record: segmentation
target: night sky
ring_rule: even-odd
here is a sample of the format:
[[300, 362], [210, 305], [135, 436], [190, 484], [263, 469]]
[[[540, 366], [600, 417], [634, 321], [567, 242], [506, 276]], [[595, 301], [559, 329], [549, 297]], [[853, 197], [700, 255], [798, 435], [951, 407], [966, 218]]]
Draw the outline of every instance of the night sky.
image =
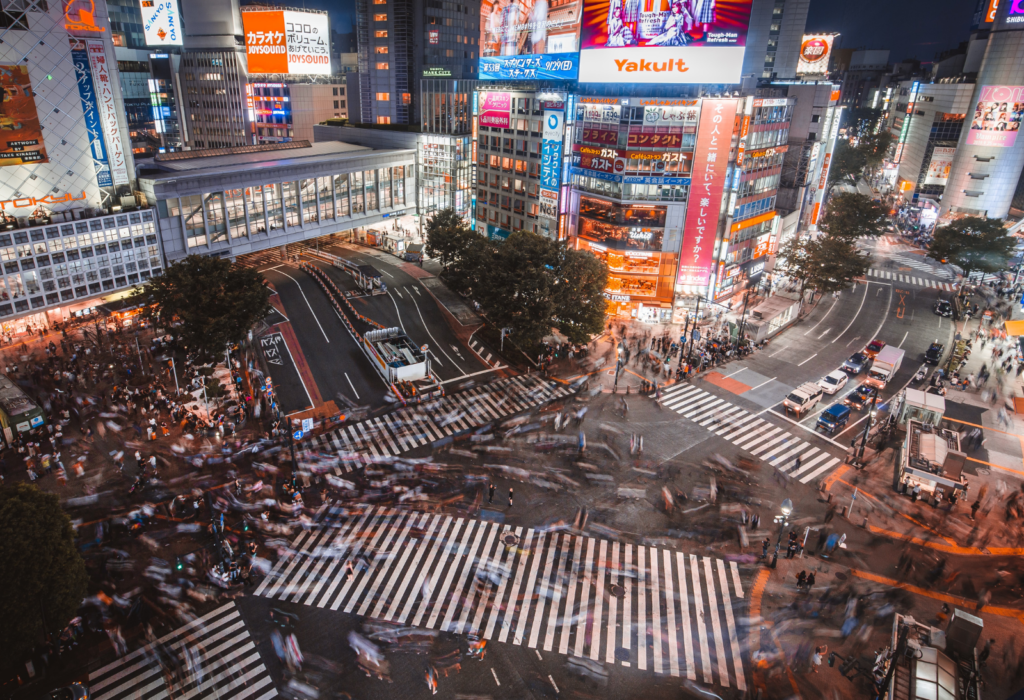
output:
[[[807, 32], [841, 32], [837, 46], [845, 48], [890, 48], [890, 61], [899, 61], [910, 57], [930, 62], [937, 52], [954, 47], [960, 42], [968, 38], [970, 22], [976, 6], [974, 0], [812, 0], [807, 22]], [[289, 6], [325, 10], [329, 11], [332, 29], [343, 33], [352, 32], [355, 17], [354, 0], [290, 0]]]
[[970, 24], [976, 5], [975, 0], [863, 0], [838, 2], [834, 0], [812, 0], [807, 21], [807, 32], [837, 32], [842, 33], [835, 46], [842, 48], [890, 48], [890, 63], [910, 58], [931, 61], [937, 52], [956, 47], [962, 41], [968, 39]]

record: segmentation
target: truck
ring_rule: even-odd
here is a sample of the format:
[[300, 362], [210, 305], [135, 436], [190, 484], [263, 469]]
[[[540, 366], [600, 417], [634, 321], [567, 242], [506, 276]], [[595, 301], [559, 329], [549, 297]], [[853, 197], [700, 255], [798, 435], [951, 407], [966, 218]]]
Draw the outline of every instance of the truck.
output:
[[865, 383], [880, 390], [885, 388], [887, 384], [894, 376], [899, 369], [905, 354], [904, 350], [894, 346], [886, 346], [881, 349], [875, 359], [866, 379]]
[[811, 382], [807, 382], [802, 384], [787, 395], [783, 402], [784, 407], [788, 412], [792, 412], [800, 415], [814, 407], [822, 397], [823, 393], [823, 389], [817, 383]]

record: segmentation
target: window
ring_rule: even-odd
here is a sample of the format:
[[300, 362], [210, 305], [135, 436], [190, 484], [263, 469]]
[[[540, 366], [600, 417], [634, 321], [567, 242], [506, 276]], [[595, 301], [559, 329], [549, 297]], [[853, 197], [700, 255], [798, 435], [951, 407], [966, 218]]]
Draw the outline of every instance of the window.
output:
[[338, 88], [336, 87], [334, 88], [333, 89], [333, 96], [338, 96]]
[[331, 177], [321, 177], [317, 179], [317, 186], [320, 202], [320, 216], [321, 220], [334, 219], [334, 206], [333, 183]]
[[375, 33], [375, 38], [388, 38], [388, 30], [376, 30]]
[[334, 109], [339, 109], [339, 103], [338, 99], [333, 101], [334, 105]]
[[387, 13], [378, 13], [374, 15], [374, 22], [387, 22]]
[[[377, 62], [375, 67], [379, 70], [389, 70], [389, 63], [387, 62]], [[337, 103], [335, 106], [337, 107]]]
[[224, 191], [224, 195], [225, 209], [228, 221], [228, 228], [231, 239], [244, 238], [248, 236], [246, 225], [243, 201], [243, 190], [238, 189]]
[[375, 53], [380, 54], [388, 54], [389, 50], [388, 46], [378, 46], [376, 47], [375, 48]]
[[380, 124], [390, 124], [392, 119], [388, 116], [378, 116], [377, 119], [377, 123]]
[[390, 93], [386, 92], [376, 92], [376, 101], [390, 101]]

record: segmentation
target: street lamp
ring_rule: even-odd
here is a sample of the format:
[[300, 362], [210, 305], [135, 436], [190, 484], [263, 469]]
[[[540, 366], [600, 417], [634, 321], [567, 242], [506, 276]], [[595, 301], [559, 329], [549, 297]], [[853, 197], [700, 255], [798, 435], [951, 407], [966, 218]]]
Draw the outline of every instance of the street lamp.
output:
[[787, 498], [782, 503], [780, 509], [782, 514], [774, 517], [774, 521], [780, 524], [780, 528], [778, 537], [771, 564], [771, 568], [776, 568], [778, 556], [781, 544], [781, 539], [786, 526], [788, 523], [788, 518], [793, 511], [793, 505], [791, 500]]

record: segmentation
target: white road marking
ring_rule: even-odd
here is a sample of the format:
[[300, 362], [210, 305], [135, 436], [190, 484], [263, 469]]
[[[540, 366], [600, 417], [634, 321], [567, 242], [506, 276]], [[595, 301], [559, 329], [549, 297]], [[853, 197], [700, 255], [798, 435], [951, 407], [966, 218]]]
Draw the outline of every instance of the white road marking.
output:
[[359, 399], [361, 398], [357, 391], [355, 390], [354, 385], [351, 380], [347, 372], [343, 373], [345, 374], [347, 380], [350, 385], [350, 387], [355, 395], [356, 398]]
[[293, 277], [282, 271], [278, 273], [290, 278], [295, 283], [299, 290], [310, 311], [322, 332], [326, 341], [330, 344], [330, 341], [321, 325], [319, 320], [312, 308], [299, 282]]

